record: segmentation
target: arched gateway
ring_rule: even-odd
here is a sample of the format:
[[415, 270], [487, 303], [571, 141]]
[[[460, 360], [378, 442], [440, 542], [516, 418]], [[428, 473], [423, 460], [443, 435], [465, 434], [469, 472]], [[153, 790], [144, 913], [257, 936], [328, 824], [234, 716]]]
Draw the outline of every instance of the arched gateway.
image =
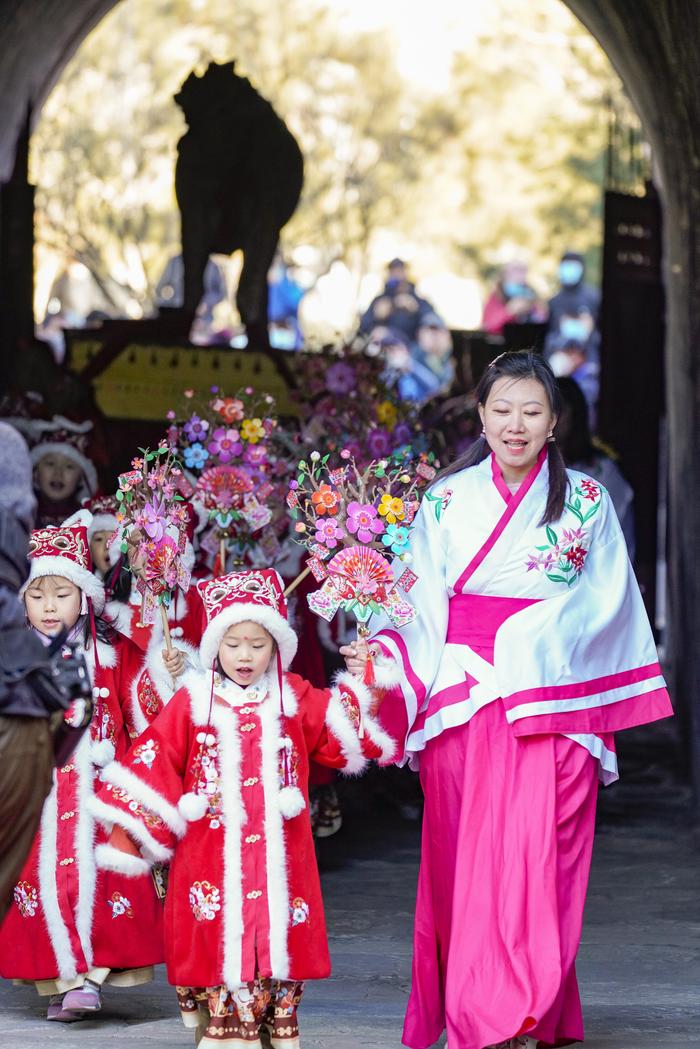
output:
[[[598, 40], [621, 77], [637, 109], [654, 152], [665, 215], [665, 276], [668, 306], [667, 347], [667, 411], [669, 426], [670, 533], [669, 554], [671, 609], [671, 655], [676, 697], [687, 709], [696, 785], [700, 782], [700, 561], [697, 552], [700, 530], [700, 359], [700, 203], [697, 173], [700, 166], [700, 85], [697, 76], [700, 7], [680, 0], [564, 0]], [[16, 142], [29, 106], [37, 112], [67, 62], [90, 31], [119, 0], [0, 0], [0, 94], [4, 105], [0, 121], [0, 181], [8, 178], [14, 167]]]

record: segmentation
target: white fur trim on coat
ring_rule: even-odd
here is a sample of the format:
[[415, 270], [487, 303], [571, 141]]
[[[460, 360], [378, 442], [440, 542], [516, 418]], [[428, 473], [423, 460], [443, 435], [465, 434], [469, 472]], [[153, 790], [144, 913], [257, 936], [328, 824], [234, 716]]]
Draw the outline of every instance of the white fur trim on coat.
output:
[[57, 865], [57, 783], [54, 777], [54, 785], [43, 806], [40, 828], [40, 840], [38, 862], [39, 895], [49, 938], [56, 961], [58, 973], [61, 979], [73, 979], [77, 974], [77, 962], [71, 946], [70, 937], [59, 906], [56, 877]]
[[289, 929], [289, 891], [283, 815], [280, 806], [279, 750], [280, 738], [283, 734], [278, 698], [272, 692], [260, 706], [260, 717], [262, 729], [261, 748], [261, 776], [265, 800], [265, 831], [268, 907], [270, 923], [269, 939], [270, 949], [270, 962], [273, 979], [286, 979], [289, 975], [288, 933]]
[[152, 865], [145, 859], [118, 849], [106, 843], [102, 843], [96, 847], [95, 853], [97, 866], [100, 869], [122, 874], [129, 877], [138, 877], [148, 873]]
[[92, 740], [90, 752], [92, 763], [99, 768], [103, 768], [115, 760], [115, 748], [113, 742], [107, 738], [100, 740]]
[[[210, 723], [218, 737], [219, 767], [224, 829], [224, 948], [223, 983], [233, 990], [241, 985], [243, 916], [241, 838], [246, 816], [242, 795], [239, 715], [235, 707], [212, 705]], [[286, 979], [289, 975], [288, 934], [289, 926], [289, 898], [283, 816], [280, 810], [279, 749], [283, 734], [277, 689], [273, 687], [258, 707], [261, 724], [261, 777], [265, 801], [265, 834], [268, 908], [270, 920], [270, 958], [273, 979]], [[191, 694], [190, 714], [195, 725], [207, 725], [211, 690], [211, 673], [192, 672], [184, 676], [182, 683]], [[298, 705], [292, 689], [285, 686], [285, 702], [296, 712]]]
[[199, 651], [202, 665], [205, 669], [211, 668], [217, 658], [222, 639], [229, 627], [239, 622], [251, 621], [260, 625], [273, 637], [279, 649], [283, 671], [288, 669], [296, 654], [298, 643], [297, 636], [285, 618], [269, 606], [262, 606], [246, 602], [232, 605], [217, 615], [207, 626], [202, 638]]
[[87, 597], [92, 599], [95, 613], [99, 615], [105, 608], [105, 594], [104, 585], [100, 579], [91, 572], [67, 558], [56, 556], [43, 556], [29, 559], [30, 573], [28, 578], [19, 591], [22, 598], [33, 580], [49, 576], [67, 578], [79, 588]]
[[207, 811], [208, 805], [207, 799], [204, 795], [193, 792], [186, 792], [180, 799], [177, 806], [179, 814], [188, 822], [195, 822], [203, 818]]
[[167, 801], [155, 790], [142, 781], [139, 777], [118, 762], [114, 762], [104, 769], [101, 779], [105, 782], [121, 788], [136, 801], [162, 819], [168, 828], [180, 839], [186, 831], [186, 823], [182, 818], [175, 807]]
[[347, 688], [357, 697], [361, 710], [365, 735], [381, 750], [381, 764], [390, 763], [396, 751], [396, 743], [384, 730], [375, 717], [371, 716], [370, 711], [374, 701], [371, 691], [363, 682], [347, 671], [341, 671], [334, 678], [334, 690], [341, 686]]
[[373, 669], [375, 685], [378, 689], [389, 690], [401, 684], [404, 679], [404, 675], [402, 669], [396, 661], [392, 658], [381, 655], [373, 658]]
[[280, 789], [278, 798], [280, 810], [284, 819], [287, 820], [292, 819], [301, 814], [306, 809], [306, 802], [301, 791], [297, 786], [287, 785]]
[[[357, 775], [364, 771], [368, 763], [368, 759], [364, 756], [357, 729], [346, 713], [340, 695], [340, 688], [335, 684], [331, 690], [331, 694], [326, 713], [326, 725], [339, 744], [345, 763], [343, 770], [344, 774]], [[357, 696], [356, 689], [351, 685], [352, 694]]]
[[107, 602], [105, 609], [105, 616], [118, 632], [130, 639], [132, 634], [132, 606], [115, 600], [111, 600]]
[[232, 990], [240, 986], [242, 981], [243, 892], [241, 842], [246, 815], [241, 793], [242, 787], [240, 740], [237, 728], [237, 718], [232, 709], [217, 706], [212, 712], [212, 724], [217, 730], [219, 739], [218, 762], [224, 832], [223, 855], [224, 859], [223, 924], [224, 933], [223, 952], [223, 983]]
[[[173, 681], [165, 666], [162, 655], [165, 644], [162, 635], [154, 634], [150, 639], [141, 671], [133, 677], [130, 687], [129, 704], [130, 721], [134, 731], [139, 735], [148, 728], [151, 722], [142, 707], [138, 695], [143, 676], [147, 672], [151, 682], [163, 706], [166, 706], [176, 691], [181, 687], [183, 676]], [[198, 652], [193, 646], [179, 638], [173, 643], [173, 647], [183, 652], [191, 670], [199, 666]]]
[[162, 844], [154, 839], [141, 820], [120, 808], [110, 805], [101, 798], [95, 797], [89, 801], [89, 810], [97, 821], [110, 833], [115, 824], [119, 826], [140, 846], [143, 855], [152, 863], [167, 863], [173, 857], [173, 850]]

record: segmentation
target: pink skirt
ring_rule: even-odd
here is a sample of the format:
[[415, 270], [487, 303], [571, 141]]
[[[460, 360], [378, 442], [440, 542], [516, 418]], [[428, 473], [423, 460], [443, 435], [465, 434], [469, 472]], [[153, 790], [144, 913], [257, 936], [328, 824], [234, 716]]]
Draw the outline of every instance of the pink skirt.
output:
[[480, 710], [468, 724], [443, 732], [421, 753], [421, 782], [426, 796], [414, 939], [413, 981], [402, 1041], [412, 1049], [429, 1049], [447, 1027], [449, 1049], [481, 1049], [525, 1032], [547, 1046], [559, 1046], [583, 1039], [583, 1023], [575, 969], [592, 851], [597, 793], [597, 763], [583, 747], [559, 734], [515, 738], [499, 700]]

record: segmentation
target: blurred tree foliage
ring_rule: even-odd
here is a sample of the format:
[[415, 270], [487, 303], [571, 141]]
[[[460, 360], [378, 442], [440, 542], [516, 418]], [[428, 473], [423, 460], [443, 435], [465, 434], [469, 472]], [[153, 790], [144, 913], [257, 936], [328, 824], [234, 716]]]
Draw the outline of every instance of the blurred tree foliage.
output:
[[65, 70], [46, 105], [33, 140], [33, 177], [38, 185], [37, 237], [40, 248], [88, 267], [111, 310], [137, 315], [150, 309], [156, 284], [168, 258], [179, 251], [179, 224], [172, 185], [177, 141], [185, 127], [172, 97], [191, 68], [236, 57], [237, 66], [272, 103], [300, 140], [307, 163], [303, 201], [284, 235], [286, 245], [310, 244], [319, 249], [325, 266], [341, 256], [359, 274], [370, 265], [373, 239], [388, 232], [399, 234], [443, 269], [485, 277], [506, 254], [524, 248], [539, 273], [552, 273], [559, 252], [570, 246], [588, 253], [596, 276], [607, 125], [606, 96], [621, 89], [599, 47], [557, 0], [493, 0], [480, 31], [454, 48], [449, 89], [430, 92], [399, 72], [390, 34], [349, 30], [332, 6], [317, 0], [151, 0], [124, 0], [94, 31]]

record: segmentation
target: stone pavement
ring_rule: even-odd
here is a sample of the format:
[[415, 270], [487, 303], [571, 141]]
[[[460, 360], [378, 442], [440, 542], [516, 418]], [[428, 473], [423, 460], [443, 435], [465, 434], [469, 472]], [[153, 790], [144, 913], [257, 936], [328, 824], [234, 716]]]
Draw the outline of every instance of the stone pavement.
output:
[[[700, 1049], [700, 840], [690, 826], [689, 789], [673, 775], [674, 745], [669, 729], [662, 726], [627, 742], [623, 756], [623, 782], [603, 793], [587, 916], [578, 968], [587, 1022], [587, 1049]], [[321, 856], [334, 974], [330, 981], [309, 985], [301, 1011], [303, 1046], [307, 1049], [400, 1049], [401, 1017], [409, 987], [412, 913], [419, 850], [417, 825], [405, 822], [366, 786], [348, 785], [346, 826], [337, 838], [323, 843]], [[42, 1003], [31, 990], [0, 983], [0, 1049], [37, 1049], [46, 1046], [79, 1049], [144, 1046], [148, 1049], [189, 1049], [193, 1041], [175, 1015], [174, 1000], [161, 971], [156, 983], [133, 991], [107, 991], [101, 1019], [67, 1027], [44, 1023]]]

